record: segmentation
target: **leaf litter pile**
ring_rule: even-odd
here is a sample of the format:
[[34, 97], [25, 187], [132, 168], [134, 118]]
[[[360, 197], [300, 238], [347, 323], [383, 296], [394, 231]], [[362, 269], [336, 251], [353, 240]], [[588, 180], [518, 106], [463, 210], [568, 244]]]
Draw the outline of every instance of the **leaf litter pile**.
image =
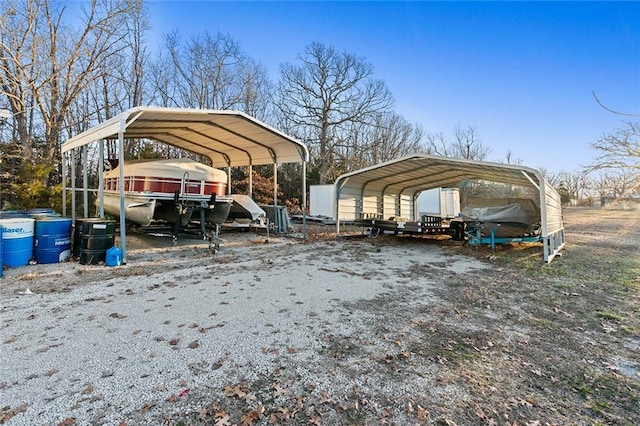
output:
[[287, 425], [382, 424], [495, 425], [636, 424], [640, 414], [640, 217], [635, 210], [565, 210], [566, 244], [561, 257], [544, 266], [539, 244], [499, 246], [494, 250], [425, 238], [383, 236], [376, 239], [332, 237], [325, 229], [312, 233], [307, 243], [284, 238], [225, 245], [215, 257], [198, 245], [132, 252], [128, 265], [118, 268], [72, 264], [36, 265], [6, 271], [0, 284], [1, 308], [0, 424], [45, 424]]

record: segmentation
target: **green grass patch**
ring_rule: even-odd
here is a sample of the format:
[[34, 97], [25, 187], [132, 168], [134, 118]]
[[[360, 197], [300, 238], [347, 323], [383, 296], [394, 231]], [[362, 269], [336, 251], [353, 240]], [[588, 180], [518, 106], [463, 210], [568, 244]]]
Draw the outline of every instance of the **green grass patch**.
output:
[[608, 320], [614, 321], [618, 321], [618, 322], [623, 320], [623, 317], [619, 314], [607, 311], [598, 311], [597, 310], [596, 315], [598, 318], [602, 318]]
[[532, 316], [528, 316], [526, 320], [530, 325], [541, 327], [549, 329], [555, 328], [557, 326], [556, 322], [550, 319], [546, 318], [541, 318]]
[[566, 379], [568, 385], [585, 399], [585, 406], [593, 413], [604, 416], [616, 411], [631, 412], [637, 409], [637, 405], [639, 401], [638, 393], [640, 388], [637, 383], [631, 382], [623, 377], [609, 374], [603, 374], [596, 371], [584, 369], [577, 371], [572, 375]]

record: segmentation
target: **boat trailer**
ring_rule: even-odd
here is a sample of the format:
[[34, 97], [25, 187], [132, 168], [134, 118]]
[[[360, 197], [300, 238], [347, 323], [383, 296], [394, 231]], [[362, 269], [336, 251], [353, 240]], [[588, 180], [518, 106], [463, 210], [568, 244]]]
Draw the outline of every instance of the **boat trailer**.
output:
[[446, 220], [436, 216], [423, 215], [420, 221], [409, 221], [401, 218], [391, 217], [387, 220], [381, 219], [379, 215], [369, 215], [355, 221], [355, 225], [365, 228], [369, 237], [376, 238], [383, 233], [391, 233], [397, 235], [407, 234], [414, 235], [449, 235], [453, 241], [466, 241], [472, 246], [490, 245], [493, 251], [497, 245], [515, 243], [531, 243], [543, 241], [538, 230], [521, 235], [513, 236], [503, 236], [498, 232], [503, 224], [497, 223], [488, 224], [480, 221], [465, 221], [458, 219]]
[[454, 239], [462, 240], [464, 236], [463, 228], [457, 225], [456, 221], [449, 221], [437, 216], [423, 215], [420, 221], [410, 221], [404, 218], [392, 217], [386, 220], [381, 218], [379, 214], [364, 214], [363, 217], [356, 220], [355, 225], [365, 228], [370, 237], [377, 238], [380, 234], [391, 233], [398, 235], [406, 234], [413, 235], [449, 235]]
[[215, 194], [212, 194], [210, 201], [201, 200], [203, 201], [190, 200], [181, 197], [177, 190], [173, 201], [176, 217], [175, 224], [161, 222], [155, 223], [144, 226], [137, 226], [133, 228], [135, 232], [155, 237], [170, 237], [172, 240], [172, 245], [176, 246], [180, 237], [186, 235], [192, 238], [208, 241], [208, 250], [214, 254], [218, 252], [221, 244], [223, 240], [219, 238], [221, 225], [214, 223], [212, 224], [206, 221], [207, 212], [213, 210], [215, 205]]
[[497, 236], [499, 229], [502, 224], [498, 223], [494, 223], [487, 227], [483, 222], [465, 222], [465, 237], [470, 245], [490, 245], [493, 251], [495, 250], [495, 246], [500, 244], [521, 243], [533, 243], [542, 241], [541, 235], [537, 231], [517, 236]]

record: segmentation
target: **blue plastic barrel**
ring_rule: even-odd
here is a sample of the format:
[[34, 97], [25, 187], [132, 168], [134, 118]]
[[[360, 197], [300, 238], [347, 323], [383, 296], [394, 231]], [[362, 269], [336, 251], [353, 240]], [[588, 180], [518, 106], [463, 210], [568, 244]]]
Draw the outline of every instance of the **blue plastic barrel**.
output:
[[25, 210], [0, 210], [0, 219], [19, 218], [24, 218], [29, 217]]
[[54, 211], [56, 210], [45, 208], [34, 208], [36, 209], [31, 209], [26, 211], [26, 214], [30, 217], [37, 219], [44, 216], [53, 216], [57, 217], [62, 216]]
[[38, 216], [35, 221], [35, 256], [37, 263], [45, 264], [58, 263], [67, 260], [71, 255], [71, 245], [72, 239], [71, 235], [72, 227], [72, 219], [52, 216]]
[[3, 274], [3, 270], [2, 251], [2, 246], [3, 248], [2, 240], [3, 228], [0, 224], [0, 278], [2, 278]]
[[32, 218], [16, 218], [4, 219], [0, 219], [0, 224], [3, 228], [2, 242], [2, 256], [4, 264], [11, 267], [17, 267], [27, 265], [33, 256], [34, 236], [34, 230], [35, 220]]

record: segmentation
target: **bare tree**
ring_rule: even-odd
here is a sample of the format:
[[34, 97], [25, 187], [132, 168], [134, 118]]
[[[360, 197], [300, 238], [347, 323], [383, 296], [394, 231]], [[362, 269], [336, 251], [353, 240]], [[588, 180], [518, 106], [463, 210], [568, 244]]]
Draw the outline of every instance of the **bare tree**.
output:
[[436, 133], [430, 133], [425, 136], [425, 144], [424, 149], [427, 154], [432, 155], [443, 157], [452, 157], [454, 156], [453, 152], [451, 148], [451, 142], [444, 133], [440, 132]]
[[619, 169], [608, 172], [599, 174], [593, 180], [593, 188], [596, 192], [600, 200], [601, 206], [604, 206], [609, 201], [623, 199], [627, 198], [633, 194], [640, 184], [637, 173], [629, 169]]
[[163, 107], [174, 107], [180, 105], [174, 82], [178, 80], [178, 74], [176, 69], [173, 65], [172, 60], [168, 55], [161, 51], [157, 55], [155, 60], [149, 63], [150, 84], [152, 89], [151, 102]]
[[468, 126], [464, 128], [458, 124], [454, 130], [454, 138], [452, 140], [442, 133], [428, 134], [425, 139], [426, 139], [425, 149], [428, 154], [446, 157], [457, 158], [482, 161], [486, 159], [492, 150], [481, 142], [477, 135], [477, 129], [473, 126]]
[[255, 60], [249, 57], [241, 48], [238, 42], [228, 35], [220, 33], [211, 34], [206, 32], [197, 35], [184, 42], [179, 33], [175, 31], [164, 36], [166, 55], [160, 55], [151, 66], [154, 82], [155, 97], [162, 106], [169, 106], [214, 109], [237, 109], [264, 120], [268, 114], [272, 87], [265, 68]]
[[561, 173], [559, 172], [553, 172], [543, 167], [542, 166], [539, 170], [539, 171], [547, 182], [553, 187], [557, 189], [557, 188], [561, 181]]
[[571, 171], [561, 171], [554, 174], [550, 174], [543, 169], [542, 170], [543, 174], [548, 182], [555, 188], [565, 193], [568, 198], [567, 203], [571, 202], [577, 204], [587, 196], [588, 192], [592, 185], [592, 180], [587, 170]]
[[335, 178], [336, 150], [338, 146], [355, 145], [349, 139], [353, 136], [352, 129], [359, 124], [375, 124], [371, 122], [379, 113], [388, 112], [392, 105], [392, 97], [383, 81], [373, 79], [373, 66], [363, 58], [344, 52], [339, 52], [318, 42], [315, 42], [305, 48], [304, 52], [299, 58], [301, 65], [285, 64], [280, 66], [281, 78], [277, 88], [279, 96], [277, 107], [280, 113], [281, 127], [286, 131], [304, 141], [309, 145], [313, 161], [317, 166], [319, 183], [324, 184]]
[[[105, 63], [100, 79], [90, 88], [94, 102], [93, 110], [96, 114], [96, 121], [101, 122], [113, 117], [119, 113], [135, 106], [146, 105], [149, 101], [149, 97], [145, 95], [149, 86], [147, 74], [149, 59], [145, 36], [150, 26], [148, 12], [142, 0], [129, 0], [132, 6], [131, 10], [123, 24], [126, 28], [125, 37], [122, 41], [122, 48]], [[145, 148], [145, 142], [137, 139], [127, 139], [124, 144], [125, 156], [130, 157], [138, 156]], [[106, 141], [107, 158], [116, 158], [116, 141]]]
[[458, 125], [455, 130], [455, 139], [453, 145], [454, 157], [472, 160], [485, 160], [492, 151], [489, 147], [483, 145], [477, 135], [477, 129], [473, 126], [468, 126], [464, 128]]
[[523, 163], [523, 159], [514, 157], [514, 155], [511, 150], [507, 150], [504, 160], [498, 160], [498, 162], [511, 165], [522, 165]]
[[401, 116], [395, 113], [381, 113], [372, 118], [372, 123], [356, 122], [345, 125], [345, 129], [351, 129], [344, 133], [347, 137], [335, 144], [334, 157], [335, 161], [328, 173], [333, 176], [370, 166], [421, 151], [422, 127], [410, 124]]
[[266, 121], [273, 116], [273, 103], [268, 101], [273, 98], [274, 88], [273, 82], [269, 78], [266, 70], [263, 65], [248, 57], [239, 77], [239, 88], [240, 98], [238, 102], [238, 109], [256, 118]]
[[630, 121], [626, 121], [624, 127], [603, 135], [599, 140], [591, 144], [593, 148], [599, 151], [600, 155], [590, 169], [623, 168], [628, 168], [640, 173], [640, 122]]
[[419, 126], [410, 124], [402, 117], [394, 113], [376, 114], [374, 125], [368, 126], [363, 133], [366, 138], [360, 147], [358, 157], [363, 160], [362, 167], [374, 165], [382, 162], [389, 161], [399, 157], [419, 152], [421, 148], [421, 142], [423, 134], [423, 129]]
[[[68, 114], [73, 104], [88, 86], [100, 78], [103, 67], [107, 60], [118, 52], [125, 34], [123, 24], [132, 8], [132, 2], [124, 0], [92, 0], [79, 6], [83, 8], [79, 24], [73, 28], [65, 23], [65, 6], [53, 0], [8, 0], [0, 3], [0, 94], [7, 99], [14, 118], [14, 125], [22, 153], [27, 159], [34, 161], [37, 154], [41, 154], [39, 161], [44, 164], [53, 165], [58, 163], [60, 138], [67, 124]], [[36, 152], [33, 146], [34, 134], [42, 135], [42, 143]]]
[[593, 189], [597, 194], [600, 201], [600, 207], [605, 206], [608, 193], [609, 189], [609, 180], [606, 174], [601, 174], [593, 180]]
[[613, 172], [606, 175], [610, 182], [610, 192], [614, 199], [623, 199], [629, 197], [638, 186], [639, 182], [637, 173], [627, 168], [628, 169], [621, 169]]

